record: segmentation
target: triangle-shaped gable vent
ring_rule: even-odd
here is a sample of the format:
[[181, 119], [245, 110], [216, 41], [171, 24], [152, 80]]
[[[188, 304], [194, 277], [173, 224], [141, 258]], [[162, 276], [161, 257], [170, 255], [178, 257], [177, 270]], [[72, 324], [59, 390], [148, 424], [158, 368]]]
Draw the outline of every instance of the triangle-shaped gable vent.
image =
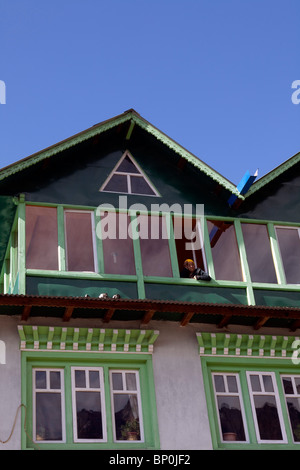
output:
[[159, 196], [159, 195], [144, 173], [133, 158], [129, 151], [125, 151], [120, 160], [117, 164], [100, 189], [100, 191], [119, 193], [132, 194], [138, 195]]

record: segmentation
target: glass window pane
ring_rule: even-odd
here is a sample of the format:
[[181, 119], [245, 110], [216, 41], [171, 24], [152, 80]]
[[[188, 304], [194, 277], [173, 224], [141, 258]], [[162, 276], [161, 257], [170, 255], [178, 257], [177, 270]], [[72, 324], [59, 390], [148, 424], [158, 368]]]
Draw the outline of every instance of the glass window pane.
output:
[[60, 389], [61, 387], [61, 375], [59, 371], [50, 371], [50, 389]]
[[248, 263], [250, 271], [251, 279], [253, 282], [276, 283], [277, 279], [275, 269], [271, 252], [270, 241], [268, 234], [267, 227], [263, 225], [243, 223], [242, 228]]
[[114, 394], [114, 413], [116, 436], [117, 440], [141, 440], [140, 429], [137, 396], [130, 394]]
[[214, 379], [216, 392], [225, 392], [225, 385], [223, 376], [219, 375], [214, 375]]
[[246, 441], [239, 397], [235, 396], [219, 396], [217, 400], [223, 440], [227, 440]]
[[261, 387], [259, 377], [258, 375], [250, 375], [250, 379], [251, 383], [252, 391], [259, 392], [261, 391]]
[[170, 254], [169, 249], [168, 237], [165, 218], [157, 216], [149, 216], [139, 215], [138, 218], [140, 238], [140, 244], [142, 260], [143, 272], [144, 276], [153, 276], [172, 277], [172, 271]]
[[297, 377], [293, 380], [295, 381], [296, 391], [299, 395], [300, 393], [300, 378], [297, 378]]
[[254, 401], [256, 413], [260, 436], [261, 440], [282, 440], [283, 438], [278, 413], [275, 397], [270, 395], [254, 395]]
[[134, 194], [138, 194], [155, 195], [155, 193], [150, 186], [146, 180], [142, 177], [134, 176], [130, 176], [131, 189], [131, 193]]
[[41, 393], [37, 392], [36, 395], [36, 440], [41, 441], [55, 441], [62, 440], [62, 424], [61, 401], [61, 393], [49, 393], [45, 392]]
[[46, 371], [36, 371], [35, 374], [35, 387], [38, 389], [46, 389]]
[[104, 272], [110, 274], [132, 275], [136, 274], [135, 265], [133, 243], [130, 224], [130, 217], [126, 214], [104, 212], [101, 216], [101, 234], [103, 250], [104, 264]]
[[300, 398], [294, 398], [290, 397], [286, 399], [289, 415], [292, 430], [293, 434], [293, 438], [295, 442], [300, 442]]
[[228, 391], [232, 393], [236, 393], [238, 392], [237, 381], [235, 376], [227, 376]]
[[283, 377], [283, 383], [285, 394], [294, 394], [293, 388], [292, 381], [291, 377]]
[[278, 240], [281, 254], [282, 261], [284, 268], [287, 283], [296, 284], [300, 283], [300, 242], [298, 230], [290, 228], [277, 227], [276, 230]]
[[136, 391], [137, 389], [136, 378], [136, 374], [134, 373], [127, 373], [125, 374], [126, 380], [126, 389], [129, 391]]
[[83, 391], [81, 392], [76, 392], [76, 402], [77, 424], [77, 435], [78, 439], [103, 439], [102, 422], [101, 405], [100, 392], [91, 392]]
[[89, 384], [90, 388], [100, 388], [100, 379], [99, 372], [97, 371], [91, 371], [93, 370], [89, 371]]
[[87, 212], [65, 211], [66, 248], [67, 268], [68, 271], [84, 271], [95, 272], [95, 267], [93, 240], [92, 227], [91, 213]]
[[127, 175], [115, 174], [114, 174], [103, 189], [104, 191], [108, 191], [126, 193], [128, 192], [127, 177]]
[[274, 392], [273, 384], [272, 379], [273, 378], [269, 375], [263, 375], [263, 379], [264, 389], [265, 392]]
[[112, 373], [112, 376], [113, 390], [123, 390], [123, 385], [122, 374], [120, 373]]
[[132, 160], [127, 156], [126, 156], [117, 168], [116, 170], [117, 172], [130, 173], [140, 173], [136, 166], [134, 164]]
[[58, 268], [58, 239], [57, 216], [56, 208], [50, 207], [26, 206], [26, 267], [34, 269], [57, 270]]
[[215, 271], [216, 279], [223, 280], [230, 280], [241, 281], [243, 280], [242, 276], [240, 260], [234, 225], [233, 223], [226, 223], [222, 221], [208, 221], [208, 228], [212, 253]]
[[86, 379], [85, 370], [75, 370], [75, 387], [78, 388], [85, 388], [86, 386]]

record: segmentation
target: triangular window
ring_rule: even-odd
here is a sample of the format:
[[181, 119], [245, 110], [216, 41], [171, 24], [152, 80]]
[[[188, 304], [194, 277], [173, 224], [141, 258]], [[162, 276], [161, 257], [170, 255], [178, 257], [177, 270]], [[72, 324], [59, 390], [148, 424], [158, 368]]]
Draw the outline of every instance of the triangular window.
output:
[[139, 195], [160, 196], [136, 162], [130, 153], [127, 150], [123, 155], [118, 163], [104, 183], [100, 189], [100, 191], [122, 193]]

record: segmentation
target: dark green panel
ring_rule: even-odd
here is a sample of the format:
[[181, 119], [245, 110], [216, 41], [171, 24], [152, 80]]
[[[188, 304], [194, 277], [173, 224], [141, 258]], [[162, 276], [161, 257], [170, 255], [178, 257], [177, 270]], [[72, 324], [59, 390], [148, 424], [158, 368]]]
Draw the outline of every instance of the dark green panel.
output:
[[26, 277], [26, 293], [30, 295], [52, 296], [75, 297], [83, 297], [86, 295], [96, 298], [102, 293], [107, 293], [111, 297], [115, 294], [120, 294], [121, 298], [137, 298], [137, 291], [135, 283], [123, 282], [90, 280], [82, 279], [60, 279], [41, 277], [32, 277]]
[[299, 292], [293, 292], [264, 290], [260, 290], [256, 289], [258, 290], [254, 290], [255, 299], [257, 305], [269, 306], [273, 306], [300, 307], [300, 296]]
[[4, 196], [0, 196], [0, 262], [2, 266], [10, 235], [10, 234], [15, 217], [17, 206], [14, 202], [13, 197]]
[[160, 284], [145, 284], [146, 297], [150, 299], [155, 299], [172, 300], [194, 302], [202, 302], [224, 304], [222, 303], [231, 304], [240, 304], [247, 305], [247, 301], [246, 290], [239, 288], [218, 288], [214, 287], [192, 286], [168, 285]]

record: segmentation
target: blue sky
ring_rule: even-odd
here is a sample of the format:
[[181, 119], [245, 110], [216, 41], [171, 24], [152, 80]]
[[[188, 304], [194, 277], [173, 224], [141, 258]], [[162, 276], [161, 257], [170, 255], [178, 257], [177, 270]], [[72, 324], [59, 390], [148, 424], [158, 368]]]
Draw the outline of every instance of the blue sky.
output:
[[149, 121], [236, 185], [248, 169], [252, 174], [258, 167], [260, 177], [300, 151], [300, 106], [292, 103], [292, 82], [300, 79], [299, 59], [300, 27], [300, 0], [53, 0], [0, 0], [0, 79], [6, 84], [6, 104], [0, 104], [0, 168], [5, 166], [73, 135], [95, 124], [133, 108]]

